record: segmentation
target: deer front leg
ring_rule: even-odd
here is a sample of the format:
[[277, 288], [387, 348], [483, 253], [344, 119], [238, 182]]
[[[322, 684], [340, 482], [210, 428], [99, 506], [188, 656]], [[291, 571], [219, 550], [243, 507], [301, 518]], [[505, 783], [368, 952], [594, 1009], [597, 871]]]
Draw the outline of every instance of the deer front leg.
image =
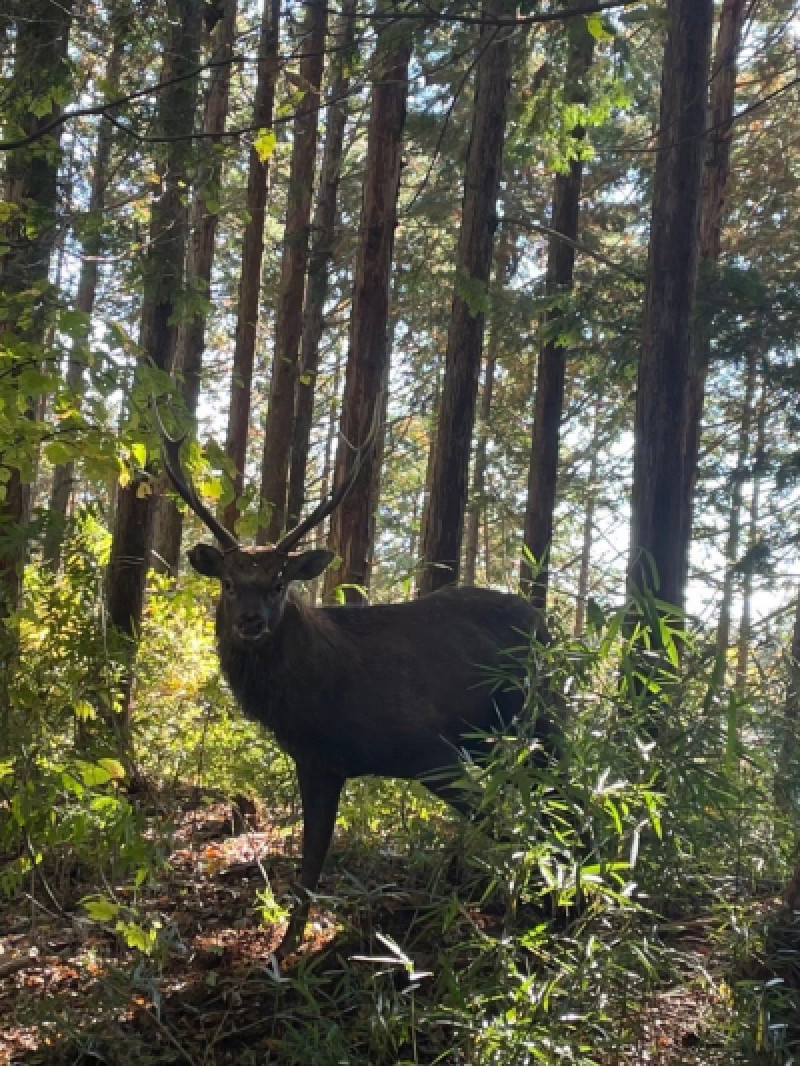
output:
[[310, 904], [310, 895], [316, 889], [332, 837], [344, 779], [313, 766], [297, 764], [297, 771], [303, 808], [303, 841], [301, 867], [298, 887], [300, 898], [293, 908], [287, 929], [278, 949], [279, 956], [283, 957], [299, 945], [307, 920]]

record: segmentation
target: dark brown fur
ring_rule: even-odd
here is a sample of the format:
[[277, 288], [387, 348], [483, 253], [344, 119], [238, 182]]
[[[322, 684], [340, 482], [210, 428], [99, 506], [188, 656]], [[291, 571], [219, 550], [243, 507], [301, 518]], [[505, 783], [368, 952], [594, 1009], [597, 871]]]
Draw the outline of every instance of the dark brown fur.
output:
[[[289, 588], [291, 582], [317, 576], [332, 559], [328, 552], [286, 555], [271, 549], [239, 549], [222, 552], [201, 544], [189, 554], [195, 568], [223, 585], [217, 612], [217, 639], [222, 669], [245, 715], [267, 727], [296, 764], [303, 802], [304, 832], [300, 885], [308, 893], [315, 889], [330, 843], [341, 791], [346, 779], [368, 774], [422, 780], [432, 791], [461, 807], [459, 792], [440, 773], [443, 767], [457, 769], [461, 752], [479, 753], [483, 743], [473, 735], [507, 725], [523, 706], [525, 669], [531, 634], [545, 637], [536, 612], [524, 598], [484, 589], [451, 587], [417, 601], [383, 606], [306, 607]], [[283, 948], [291, 947], [302, 931], [307, 909], [301, 906], [293, 917]], [[550, 724], [542, 720], [539, 732], [549, 742]], [[510, 679], [500, 683], [498, 672]]]

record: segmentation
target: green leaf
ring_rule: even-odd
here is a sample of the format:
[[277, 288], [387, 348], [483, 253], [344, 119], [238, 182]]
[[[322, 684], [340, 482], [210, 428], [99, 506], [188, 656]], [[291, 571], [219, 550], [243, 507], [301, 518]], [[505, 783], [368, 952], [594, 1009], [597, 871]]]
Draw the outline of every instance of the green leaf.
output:
[[599, 13], [587, 15], [586, 20], [587, 30], [595, 40], [600, 41], [614, 40], [615, 34], [606, 19]]
[[99, 897], [94, 899], [84, 899], [83, 904], [90, 919], [97, 922], [107, 922], [116, 917], [119, 909], [118, 905], [103, 897]]
[[44, 448], [44, 453], [47, 459], [54, 467], [64, 465], [72, 458], [72, 451], [62, 443], [55, 441], [47, 444]]
[[123, 766], [118, 760], [111, 758], [102, 758], [98, 760], [98, 765], [104, 769], [109, 774], [109, 778], [113, 780], [121, 780], [125, 778], [125, 771]]
[[146, 445], [140, 441], [132, 444], [131, 449], [131, 454], [134, 460], [139, 467], [144, 467], [147, 459], [147, 450]]
[[268, 162], [275, 150], [277, 139], [275, 132], [271, 129], [264, 129], [259, 130], [254, 141], [254, 147], [259, 159], [263, 163]]
[[488, 285], [482, 279], [468, 276], [460, 271], [456, 281], [456, 293], [466, 304], [470, 315], [475, 318], [481, 313], [485, 314], [489, 307]]
[[78, 760], [77, 764], [77, 768], [83, 782], [88, 787], [105, 784], [112, 779], [112, 774], [103, 766]]

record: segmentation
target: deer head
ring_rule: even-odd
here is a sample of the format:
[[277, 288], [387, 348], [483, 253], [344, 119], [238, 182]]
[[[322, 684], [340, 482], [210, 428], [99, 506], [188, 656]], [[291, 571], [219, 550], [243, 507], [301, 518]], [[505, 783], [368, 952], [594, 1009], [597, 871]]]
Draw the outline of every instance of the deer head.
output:
[[312, 580], [321, 574], [334, 558], [334, 553], [326, 550], [292, 551], [303, 538], [337, 508], [355, 483], [376, 435], [377, 413], [365, 443], [356, 450], [345, 478], [337, 488], [273, 546], [253, 548], [242, 546], [234, 534], [223, 526], [199, 497], [194, 485], [183, 469], [180, 452], [187, 435], [174, 439], [167, 434], [154, 401], [152, 406], [161, 441], [165, 469], [175, 490], [215, 537], [220, 547], [202, 543], [195, 545], [187, 554], [195, 572], [220, 581], [221, 591], [217, 617], [233, 641], [241, 645], [254, 645], [266, 639], [277, 629], [282, 617], [288, 589], [292, 582]]

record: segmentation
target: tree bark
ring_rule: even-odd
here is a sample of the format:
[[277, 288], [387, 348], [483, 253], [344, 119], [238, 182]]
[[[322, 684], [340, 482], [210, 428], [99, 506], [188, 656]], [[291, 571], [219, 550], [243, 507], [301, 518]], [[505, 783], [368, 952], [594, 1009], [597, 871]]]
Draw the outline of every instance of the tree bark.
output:
[[630, 592], [657, 589], [660, 599], [683, 609], [688, 526], [685, 513], [690, 466], [687, 453], [689, 352], [699, 249], [699, 209], [705, 146], [707, 84], [709, 72], [713, 0], [668, 0], [669, 23], [662, 78], [660, 121], [646, 287], [642, 353], [639, 365], [635, 422], [631, 540], [627, 582]]
[[[578, 235], [583, 165], [579, 157], [569, 161], [569, 170], [555, 177], [551, 227], [568, 240], [549, 239], [546, 285], [550, 306], [540, 322], [544, 340], [537, 366], [533, 434], [530, 458], [524, 531], [524, 544], [540, 566], [535, 578], [530, 563], [523, 557], [520, 574], [522, 587], [536, 606], [543, 610], [546, 606], [556, 498], [560, 433], [565, 391], [567, 350], [560, 341], [558, 324], [564, 313], [559, 301], [572, 286], [575, 256], [574, 242]], [[583, 19], [575, 18], [568, 21], [569, 47], [565, 85], [565, 99], [570, 104], [585, 104], [588, 100], [587, 76], [592, 62], [594, 40]], [[571, 132], [577, 147], [585, 136], [585, 129], [579, 125]]]
[[280, 282], [275, 331], [275, 347], [272, 367], [261, 476], [261, 500], [271, 508], [266, 530], [259, 530], [259, 543], [276, 542], [285, 528], [289, 460], [293, 428], [306, 268], [308, 259], [309, 234], [317, 140], [318, 120], [327, 20], [327, 0], [308, 0], [300, 76], [305, 93], [295, 116]]
[[[703, 272], [710, 271], [720, 258], [722, 224], [725, 217], [725, 197], [730, 171], [737, 64], [741, 44], [746, 0], [723, 0], [712, 68], [709, 107], [709, 135], [707, 155], [702, 182], [700, 217], [700, 261]], [[688, 578], [693, 508], [700, 444], [706, 380], [711, 358], [712, 314], [696, 315], [693, 321], [688, 388], [687, 439], [687, 474], [685, 488], [688, 495], [681, 511], [688, 525], [681, 538], [685, 551], [680, 585], [685, 588]]]
[[[104, 115], [100, 120], [93, 164], [87, 215], [88, 229], [82, 248], [81, 264], [75, 307], [86, 316], [85, 333], [82, 337], [82, 345], [70, 357], [67, 369], [67, 386], [79, 404], [83, 393], [86, 350], [89, 342], [90, 320], [93, 311], [98, 279], [98, 262], [104, 241], [102, 218], [113, 138], [113, 125]], [[66, 523], [75, 477], [75, 461], [55, 466], [49, 505], [49, 522], [43, 546], [43, 559], [53, 572], [57, 572], [60, 567]], [[123, 56], [130, 27], [130, 14], [127, 10], [111, 17], [112, 34], [111, 53], [105, 70], [103, 98], [108, 101], [118, 97]]]
[[[10, 359], [11, 375], [15, 382], [25, 365], [39, 360], [52, 296], [46, 283], [57, 230], [58, 175], [61, 130], [59, 126], [33, 144], [8, 152], [5, 162], [5, 202], [14, 208], [2, 228], [3, 242], [9, 249], [0, 259], [0, 341]], [[69, 84], [70, 73], [66, 61], [73, 1], [31, 0], [16, 25], [13, 87], [21, 109], [9, 115], [27, 136], [37, 134], [61, 109], [55, 103], [45, 115], [35, 115], [31, 105], [41, 103], [51, 89], [64, 90]], [[17, 544], [17, 534], [28, 523], [30, 498], [26, 455], [15, 456], [13, 448], [0, 458], [9, 473], [0, 507], [0, 534], [9, 535], [9, 546], [0, 545], [0, 621], [20, 604], [25, 550]], [[33, 405], [25, 400], [32, 418]]]
[[[237, 319], [226, 443], [226, 454], [234, 467], [232, 500], [223, 508], [221, 518], [226, 528], [233, 530], [240, 514], [238, 500], [243, 490], [253, 371], [258, 320], [263, 250], [263, 234], [269, 175], [269, 159], [262, 160], [254, 146], [250, 152], [246, 206], [247, 218], [242, 247]], [[260, 130], [272, 128], [279, 43], [280, 0], [264, 0], [260, 37], [258, 69], [253, 118], [254, 125]]]
[[326, 133], [317, 200], [312, 227], [312, 240], [307, 277], [300, 358], [300, 371], [297, 381], [291, 451], [287, 511], [287, 523], [291, 526], [299, 519], [305, 500], [305, 485], [321, 339], [324, 327], [324, 309], [328, 291], [328, 270], [333, 252], [338, 190], [343, 157], [344, 136], [347, 114], [344, 102], [349, 91], [349, 60], [355, 34], [355, 0], [345, 0], [342, 10], [340, 39], [331, 62], [332, 71], [325, 125]]
[[746, 685], [752, 629], [752, 605], [754, 553], [759, 540], [760, 501], [761, 475], [763, 467], [765, 446], [767, 397], [767, 382], [764, 374], [761, 384], [761, 390], [756, 415], [757, 421], [749, 520], [748, 551], [750, 558], [744, 570], [742, 585], [742, 607], [737, 644], [737, 659], [734, 686], [737, 693], [742, 696]]
[[[786, 695], [784, 707], [784, 718], [775, 787], [776, 802], [780, 810], [788, 812], [793, 809], [797, 795], [798, 767], [798, 752], [800, 748], [800, 594], [796, 602], [791, 642], [788, 654]], [[797, 909], [800, 898], [800, 864], [796, 867], [792, 883], [792, 909]]]
[[730, 645], [731, 622], [736, 566], [739, 557], [743, 484], [751, 437], [756, 376], [756, 361], [753, 351], [748, 351], [745, 375], [745, 391], [739, 435], [736, 466], [732, 478], [731, 498], [725, 556], [726, 561], [720, 610], [717, 632], [717, 655], [726, 656]]
[[475, 585], [481, 514], [486, 510], [485, 480], [487, 465], [487, 455], [494, 381], [499, 345], [501, 312], [497, 304], [507, 283], [513, 245], [508, 230], [504, 228], [495, 261], [495, 299], [490, 310], [491, 318], [489, 338], [484, 368], [484, 382], [481, 400], [473, 470], [472, 499], [467, 516], [465, 536], [464, 563], [464, 585]]
[[[401, 22], [382, 30], [378, 41], [368, 131], [366, 170], [353, 296], [350, 337], [338, 444], [334, 470], [334, 487], [342, 483], [350, 466], [351, 446], [363, 443], [368, 437], [388, 374], [389, 362], [388, 330], [389, 318], [390, 272], [397, 212], [403, 130], [405, 124], [411, 39], [407, 24]], [[340, 564], [329, 567], [325, 574], [324, 597], [329, 602], [341, 582], [369, 588], [371, 544], [370, 539], [371, 516], [377, 504], [378, 466], [376, 456], [380, 450], [376, 445], [365, 458], [360, 474], [351, 490], [331, 519], [328, 544], [338, 557]], [[352, 602], [361, 602], [361, 595], [349, 588], [345, 597]]]
[[592, 435], [590, 446], [591, 452], [590, 467], [587, 490], [578, 587], [573, 633], [574, 637], [579, 637], [584, 633], [589, 596], [590, 569], [597, 491], [597, 481], [600, 445], [599, 441], [600, 401], [598, 400], [595, 407]]
[[[186, 291], [203, 300], [203, 308], [180, 322], [177, 333], [174, 373], [181, 377], [181, 389], [186, 410], [194, 424], [200, 392], [206, 321], [211, 297], [211, 282], [218, 217], [224, 147], [221, 142], [227, 118], [231, 75], [231, 61], [236, 26], [237, 0], [221, 0], [220, 17], [210, 34], [210, 49], [213, 66], [204, 108], [203, 131], [212, 138], [205, 141], [203, 171], [198, 177], [190, 213], [189, 226], [190, 235], [186, 268]], [[179, 566], [182, 526], [182, 513], [170, 497], [162, 496], [156, 503], [154, 542], [154, 562], [156, 569], [175, 575]]]
[[[445, 371], [431, 489], [424, 526], [423, 563], [419, 592], [423, 595], [458, 580], [467, 491], [467, 481], [481, 358], [487, 291], [497, 219], [496, 214], [511, 72], [511, 39], [506, 29], [488, 24], [482, 27], [479, 45], [472, 130], [467, 156], [456, 276], [445, 360]], [[483, 13], [488, 20], [509, 13], [509, 0], [484, 0]]]
[[[188, 167], [195, 110], [197, 78], [188, 75], [197, 70], [203, 6], [201, 0], [172, 0], [167, 9], [171, 28], [160, 79], [173, 83], [163, 90], [159, 102], [159, 126], [167, 142], [161, 170], [161, 193], [152, 203], [150, 221], [150, 241], [146, 264], [139, 344], [151, 364], [168, 373], [172, 370], [177, 330], [174, 321], [176, 302], [182, 291], [187, 234], [187, 210], [183, 201], [189, 181]], [[135, 652], [135, 639], [140, 631], [152, 534], [154, 500], [147, 478], [138, 477], [119, 489], [108, 575], [108, 618], [131, 652], [127, 663]], [[122, 712], [114, 718], [121, 752], [129, 754], [130, 672], [125, 677]]]

